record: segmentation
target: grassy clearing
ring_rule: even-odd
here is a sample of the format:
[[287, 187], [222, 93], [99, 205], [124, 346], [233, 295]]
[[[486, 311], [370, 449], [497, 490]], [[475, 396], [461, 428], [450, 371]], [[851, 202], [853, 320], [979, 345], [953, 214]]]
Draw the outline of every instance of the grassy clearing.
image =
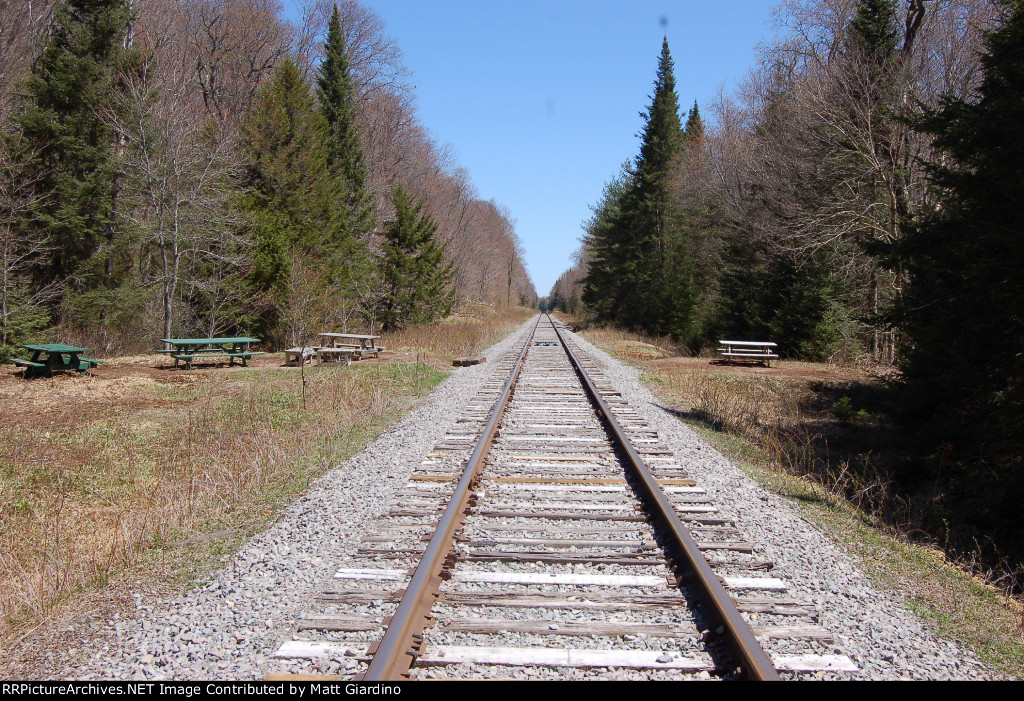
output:
[[9, 643], [54, 614], [79, 593], [97, 590], [124, 571], [155, 571], [163, 583], [185, 584], [206, 572], [252, 534], [262, 529], [316, 478], [364, 447], [449, 374], [440, 358], [477, 354], [512, 331], [534, 312], [522, 308], [498, 310], [481, 307], [434, 324], [386, 335], [388, 350], [415, 351], [411, 358], [403, 351], [343, 368], [280, 369], [281, 357], [267, 356], [252, 369], [208, 369], [195, 372], [156, 370], [153, 356], [113, 360], [89, 377], [65, 376], [27, 382], [6, 373], [0, 380], [0, 526], [0, 643]]
[[[887, 480], [885, 466], [899, 455], [899, 439], [884, 422], [877, 405], [884, 399], [878, 382], [857, 370], [810, 363], [782, 363], [771, 369], [709, 366], [707, 359], [672, 358], [672, 347], [659, 346], [654, 339], [633, 337], [621, 331], [583, 331], [585, 338], [641, 368], [651, 389], [688, 424], [766, 488], [791, 500], [804, 516], [821, 527], [861, 562], [864, 569], [882, 587], [898, 593], [943, 637], [959, 639], [987, 663], [1018, 678], [1024, 675], [1024, 601], [1009, 595], [1005, 582], [1014, 573], [978, 567], [978, 562], [950, 562], [936, 543], [922, 542], [911, 520], [899, 519], [910, 510]], [[657, 346], [638, 356], [632, 343]]]
[[[54, 426], [29, 420], [2, 424], [0, 442], [8, 447], [0, 461], [0, 605], [4, 639], [47, 616], [56, 604], [78, 591], [98, 586], [154, 551], [180, 547], [184, 541], [223, 530], [230, 536], [264, 523], [281, 507], [307, 488], [309, 482], [358, 451], [447, 375], [426, 365], [382, 365], [305, 369], [305, 399], [300, 372], [276, 370], [208, 371], [188, 385], [165, 385], [149, 378], [122, 389], [115, 401], [104, 402], [85, 413], [68, 413]], [[59, 378], [48, 388], [51, 394], [68, 394], [103, 379]]]

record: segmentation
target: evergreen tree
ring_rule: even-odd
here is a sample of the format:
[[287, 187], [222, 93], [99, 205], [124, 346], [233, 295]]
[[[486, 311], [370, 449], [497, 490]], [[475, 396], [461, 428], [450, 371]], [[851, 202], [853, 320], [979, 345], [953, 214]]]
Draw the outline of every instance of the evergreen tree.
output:
[[49, 232], [52, 251], [37, 271], [38, 285], [77, 274], [85, 289], [112, 285], [114, 246], [118, 224], [116, 220], [117, 172], [112, 160], [117, 136], [102, 115], [103, 109], [118, 103], [112, 96], [118, 88], [118, 74], [132, 56], [124, 47], [124, 38], [133, 17], [128, 0], [65, 0], [56, 4], [50, 38], [30, 77], [25, 106], [16, 119], [36, 159], [36, 167], [45, 175], [38, 181], [39, 192], [47, 194], [34, 219]]
[[671, 57], [666, 37], [663, 41], [650, 108], [641, 115], [646, 119], [641, 134], [640, 152], [613, 201], [607, 200], [590, 226], [592, 243], [585, 299], [590, 303], [597, 301], [608, 319], [658, 332], [681, 336], [694, 304], [692, 272], [670, 193], [672, 174], [682, 147], [684, 133], [681, 125]]
[[[270, 303], [263, 313], [263, 334], [283, 341], [281, 322], [288, 295], [294, 294], [297, 285], [309, 285], [334, 288], [339, 298], [345, 295], [361, 258], [361, 247], [351, 235], [344, 205], [345, 188], [340, 178], [335, 177], [328, 165], [329, 141], [326, 120], [316, 108], [307, 83], [303, 80], [296, 64], [287, 58], [257, 94], [243, 126], [248, 162], [248, 178], [251, 189], [242, 202], [252, 226], [255, 248], [252, 280], [269, 297]], [[303, 260], [301, 277], [293, 276], [293, 267], [298, 260]]]
[[850, 39], [856, 47], [866, 51], [874, 59], [874, 63], [879, 64], [887, 62], [896, 52], [899, 39], [899, 28], [895, 0], [860, 0], [850, 27]]
[[701, 116], [700, 116], [697, 102], [695, 101], [693, 107], [689, 113], [685, 127], [686, 141], [691, 145], [699, 146], [703, 144], [705, 137], [705, 130]]
[[601, 202], [593, 208], [593, 215], [584, 225], [584, 238], [589, 270], [583, 281], [583, 301], [601, 318], [607, 320], [619, 318], [624, 294], [622, 284], [622, 255], [620, 251], [623, 235], [623, 220], [622, 205], [625, 194], [631, 186], [633, 176], [630, 164], [625, 164], [619, 177], [606, 185]]
[[329, 23], [327, 39], [325, 43], [325, 55], [317, 82], [320, 105], [329, 129], [328, 165], [343, 180], [346, 192], [345, 197], [352, 234], [362, 240], [375, 226], [372, 198], [365, 188], [367, 173], [357, 129], [355, 123], [357, 114], [354, 89], [338, 8], [335, 4]]
[[[896, 316], [908, 342], [900, 360], [906, 404], [904, 417], [927, 435], [929, 445], [944, 455], [946, 478], [950, 463], [958, 464], [963, 480], [954, 491], [958, 498], [982, 485], [997, 488], [1007, 510], [1000, 512], [989, 499], [975, 515], [1012, 513], [1018, 535], [1024, 526], [1019, 505], [1024, 489], [1024, 304], [1024, 235], [1024, 133], [1017, 126], [1024, 122], [1024, 1], [1005, 1], [1005, 22], [986, 37], [986, 52], [982, 57], [983, 80], [973, 100], [945, 99], [939, 110], [926, 114], [917, 127], [934, 138], [940, 157], [928, 170], [940, 202], [895, 248], [905, 265], [910, 284]], [[989, 525], [1005, 529], [1006, 520]]]
[[380, 319], [385, 328], [401, 327], [411, 323], [428, 323], [451, 312], [456, 294], [451, 286], [455, 271], [453, 265], [444, 261], [444, 248], [433, 238], [438, 225], [426, 213], [422, 213], [422, 203], [415, 203], [411, 195], [400, 185], [392, 191], [396, 218], [386, 227], [380, 266], [384, 281], [384, 295], [381, 306]]
[[671, 57], [666, 37], [662, 47], [651, 105], [643, 115], [646, 121], [641, 133], [642, 144], [635, 168], [635, 187], [628, 195], [626, 205], [628, 228], [623, 262], [626, 290], [627, 321], [632, 320], [653, 331], [672, 331], [665, 322], [665, 315], [682, 301], [676, 295], [679, 290], [667, 280], [667, 276], [685, 278], [685, 272], [671, 266], [669, 252], [674, 242], [674, 214], [669, 189], [673, 167], [680, 150], [683, 135]]

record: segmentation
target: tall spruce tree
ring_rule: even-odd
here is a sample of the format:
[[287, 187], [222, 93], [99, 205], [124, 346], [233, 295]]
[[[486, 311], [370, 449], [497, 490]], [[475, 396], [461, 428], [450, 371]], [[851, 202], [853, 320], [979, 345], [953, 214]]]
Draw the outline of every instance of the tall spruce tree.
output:
[[685, 127], [686, 140], [688, 144], [696, 146], [703, 144], [705, 137], [705, 130], [702, 118], [701, 118], [696, 100], [693, 107], [689, 112]]
[[974, 99], [945, 99], [938, 110], [924, 116], [918, 127], [932, 136], [940, 155], [928, 171], [940, 203], [895, 247], [906, 267], [909, 284], [898, 310], [899, 325], [908, 340], [901, 354], [906, 419], [919, 428], [942, 459], [942, 477], [955, 476], [950, 499], [965, 500], [965, 495], [987, 491], [971, 512], [976, 519], [990, 519], [987, 527], [1015, 534], [1017, 543], [1024, 524], [1019, 503], [1024, 494], [1024, 339], [1024, 238], [1024, 133], [1017, 127], [1024, 122], [1024, 1], [1009, 0], [1004, 3], [1005, 20], [999, 29], [986, 36], [986, 53], [981, 57], [983, 79]]
[[675, 90], [674, 65], [666, 37], [660, 54], [651, 106], [641, 115], [646, 119], [641, 134], [641, 149], [635, 165], [634, 186], [627, 194], [624, 202], [622, 264], [624, 302], [619, 319], [629, 324], [637, 324], [651, 331], [674, 334], [678, 332], [680, 319], [686, 318], [692, 305], [693, 290], [689, 289], [689, 274], [685, 260], [680, 259], [677, 220], [669, 188], [673, 169], [680, 152], [684, 135], [679, 114], [679, 101]]
[[320, 106], [327, 123], [329, 132], [328, 149], [328, 165], [345, 184], [345, 200], [351, 232], [357, 238], [364, 239], [375, 227], [372, 198], [365, 186], [367, 173], [356, 123], [357, 112], [354, 87], [338, 8], [335, 3], [329, 23], [327, 39], [325, 43], [325, 57], [320, 67], [317, 83]]
[[850, 39], [856, 47], [867, 51], [875, 64], [888, 62], [896, 52], [899, 40], [899, 27], [895, 0], [860, 0], [849, 28]]
[[607, 319], [653, 331], [678, 335], [693, 306], [692, 280], [680, 239], [670, 188], [673, 168], [680, 153], [684, 134], [681, 124], [671, 54], [665, 37], [659, 59], [654, 91], [649, 108], [641, 114], [645, 121], [641, 134], [641, 147], [620, 194], [615, 192], [614, 207], [602, 206], [589, 231], [592, 257], [585, 283], [585, 301], [603, 299], [601, 308], [606, 309]]
[[433, 237], [438, 226], [404, 188], [397, 185], [393, 191], [393, 201], [396, 211], [394, 220], [390, 222], [385, 231], [380, 263], [384, 284], [384, 294], [381, 305], [380, 318], [384, 328], [400, 327], [413, 323], [427, 323], [449, 313], [454, 305], [455, 293], [451, 286], [455, 271], [453, 265], [444, 261], [444, 249]]
[[623, 236], [622, 207], [625, 195], [631, 186], [633, 176], [630, 163], [626, 163], [617, 179], [605, 185], [602, 200], [592, 208], [593, 216], [583, 224], [587, 259], [587, 274], [582, 282], [584, 303], [603, 320], [618, 319], [623, 298], [622, 279], [622, 255], [620, 251]]
[[[243, 125], [250, 189], [242, 203], [252, 225], [255, 253], [252, 280], [269, 302], [262, 315], [261, 332], [276, 341], [285, 339], [281, 325], [288, 298], [299, 285], [332, 286], [338, 296], [344, 295], [353, 277], [353, 261], [358, 260], [361, 247], [351, 234], [344, 204], [345, 186], [328, 165], [329, 141], [326, 121], [315, 105], [308, 86], [293, 61], [286, 59], [257, 94]], [[303, 272], [300, 280], [293, 271], [300, 260]]]
[[127, 0], [64, 0], [56, 4], [50, 38], [29, 79], [25, 105], [16, 119], [43, 175], [36, 187], [46, 195], [34, 219], [50, 233], [51, 253], [37, 271], [38, 285], [76, 275], [81, 290], [113, 285], [113, 247], [117, 234], [116, 208], [117, 174], [113, 159], [117, 136], [103, 117], [103, 110], [120, 102], [111, 98], [119, 85], [118, 74], [130, 58], [124, 39], [134, 15]]

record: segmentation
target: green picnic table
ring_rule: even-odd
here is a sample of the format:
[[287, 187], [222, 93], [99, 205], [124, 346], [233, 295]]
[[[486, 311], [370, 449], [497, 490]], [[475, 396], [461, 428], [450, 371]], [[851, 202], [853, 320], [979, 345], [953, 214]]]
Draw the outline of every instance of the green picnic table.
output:
[[56, 371], [77, 371], [84, 375], [87, 370], [102, 363], [102, 361], [81, 357], [87, 349], [59, 343], [53, 344], [27, 345], [23, 347], [33, 353], [30, 360], [19, 358], [12, 359], [13, 364], [24, 367], [24, 375], [26, 379], [34, 377], [50, 377]]
[[263, 353], [250, 351], [251, 344], [259, 343], [260, 339], [248, 337], [214, 337], [210, 338], [172, 339], [160, 339], [165, 343], [175, 347], [158, 352], [170, 354], [175, 360], [175, 369], [180, 362], [184, 363], [187, 369], [191, 370], [193, 360], [197, 358], [227, 358], [230, 366], [236, 358], [241, 360], [243, 366], [247, 366], [247, 360]]

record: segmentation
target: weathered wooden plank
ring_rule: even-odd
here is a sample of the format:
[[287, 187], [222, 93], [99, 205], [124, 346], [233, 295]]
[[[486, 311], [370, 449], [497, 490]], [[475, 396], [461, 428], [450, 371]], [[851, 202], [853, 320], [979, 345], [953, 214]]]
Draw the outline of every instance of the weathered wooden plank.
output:
[[[367, 651], [368, 646], [364, 644], [352, 644], [300, 640], [296, 641], [285, 641], [273, 656], [280, 659], [314, 659], [322, 657], [350, 657], [363, 661], [368, 660]], [[355, 655], [347, 655], [351, 651]]]
[[517, 455], [514, 459], [525, 461], [534, 461], [571, 462], [594, 462], [593, 457], [586, 456], [534, 455]]
[[791, 599], [779, 599], [753, 596], [749, 597], [740, 597], [733, 598], [740, 612], [755, 613], [765, 613], [783, 616], [801, 616], [816, 619], [818, 615], [816, 607], [812, 604]]
[[652, 557], [650, 553], [621, 553], [611, 554], [587, 552], [578, 554], [519, 551], [484, 551], [472, 550], [466, 553], [458, 555], [460, 560], [471, 562], [545, 562], [561, 564], [589, 564], [593, 563], [610, 564], [625, 566], [651, 566], [664, 564], [664, 558], [659, 556]]
[[400, 588], [391, 590], [385, 589], [368, 589], [345, 588], [343, 589], [328, 589], [322, 592], [317, 598], [322, 601], [331, 602], [339, 601], [356, 604], [364, 604], [378, 602], [391, 602], [398, 603], [404, 591]]
[[617, 511], [634, 512], [640, 509], [635, 503], [615, 503], [611, 504], [538, 500], [528, 502], [524, 501], [517, 502], [493, 500], [487, 502], [487, 507], [496, 510], [507, 509], [511, 510], [521, 508], [550, 510], [555, 509], [571, 509], [577, 511]]
[[[470, 513], [492, 518], [522, 518], [552, 520], [620, 521], [625, 522], [646, 522], [647, 518], [643, 516], [592, 513], [539, 511], [495, 511], [473, 508]], [[719, 516], [708, 516], [702, 512], [678, 512], [677, 516], [684, 521], [694, 521], [707, 524], [733, 524], [735, 519]], [[429, 512], [417, 512], [403, 515], [429, 516]]]
[[737, 577], [726, 576], [722, 578], [725, 585], [728, 589], [735, 590], [754, 590], [777, 591], [784, 591], [789, 588], [789, 584], [783, 580], [775, 578]]
[[[508, 483], [512, 478], [498, 478], [493, 480], [487, 480], [483, 483], [489, 488], [500, 493], [506, 491], [532, 491], [543, 492], [547, 491], [564, 492], [611, 493], [621, 493], [633, 491], [628, 488], [624, 480], [617, 480], [612, 478], [584, 479], [565, 481], [554, 478], [547, 478], [543, 481], [526, 478], [519, 478], [514, 482]], [[707, 493], [705, 489], [694, 486], [674, 486], [668, 485], [663, 488], [665, 492], [672, 494], [691, 494], [702, 495]]]
[[463, 538], [462, 541], [476, 547], [500, 545], [525, 545], [537, 547], [557, 548], [564, 547], [594, 547], [628, 549], [635, 549], [642, 548], [648, 551], [656, 551], [657, 547], [654, 541], [593, 539], [555, 539], [533, 538], [498, 538], [494, 539], [468, 538]]
[[661, 595], [653, 594], [638, 595], [634, 594], [624, 597], [620, 594], [591, 593], [575, 596], [560, 592], [536, 592], [529, 594], [513, 594], [506, 592], [471, 591], [467, 592], [449, 591], [442, 594], [441, 601], [457, 605], [468, 606], [535, 608], [616, 611], [663, 611], [673, 608], [686, 608], [686, 602], [678, 592]]
[[773, 654], [770, 658], [778, 671], [857, 671], [857, 665], [846, 655], [815, 655], [809, 654], [789, 655]]
[[[599, 513], [586, 513], [562, 511], [508, 511], [494, 510], [482, 508], [478, 509], [469, 509], [469, 513], [491, 518], [526, 518], [552, 520], [574, 520], [644, 522], [648, 520], [646, 516], [634, 515]], [[428, 515], [425, 513], [420, 513], [414, 515]], [[404, 515], [413, 515], [415, 514], [400, 514]]]
[[337, 570], [334, 576], [335, 579], [373, 580], [396, 581], [404, 579], [408, 576], [408, 570], [404, 569], [382, 569], [360, 568], [342, 568]]
[[520, 666], [581, 667], [612, 667], [672, 669], [690, 671], [713, 670], [714, 665], [710, 658], [698, 657], [689, 658], [685, 657], [672, 658], [668, 655], [658, 651], [636, 650], [598, 650], [576, 649], [448, 646], [427, 645], [418, 660], [418, 664], [435, 665], [460, 664], [474, 664]]
[[461, 618], [446, 622], [439, 626], [441, 632], [461, 632], [481, 634], [499, 634], [505, 632], [523, 633], [538, 635], [560, 635], [584, 637], [594, 637], [598, 636], [621, 637], [627, 635], [645, 635], [653, 637], [691, 637], [699, 632], [694, 624], [591, 621], [517, 620], [503, 619]]
[[335, 615], [308, 615], [298, 621], [297, 630], [319, 630], [337, 632], [362, 632], [378, 630], [384, 627], [381, 621], [368, 618], [337, 614]]
[[457, 570], [452, 573], [452, 581], [471, 583], [545, 584], [580, 586], [635, 587], [667, 587], [666, 577], [653, 575], [618, 575], [532, 572], [500, 572]]
[[[484, 523], [475, 523], [469, 526], [458, 539], [463, 541], [478, 540], [500, 540], [501, 536], [492, 535], [501, 533], [534, 534], [542, 536], [549, 534], [556, 536], [560, 534], [578, 535], [580, 531], [578, 527], [562, 527], [553, 525], [549, 528], [528, 523], [518, 524], [500, 524], [488, 522]], [[618, 525], [615, 521], [609, 524], [587, 528], [587, 536], [599, 537], [605, 535], [616, 536], [622, 534], [635, 538], [645, 537], [641, 526], [626, 524]]]
[[788, 626], [777, 625], [773, 626], [751, 626], [756, 637], [766, 640], [775, 639], [791, 639], [814, 640], [830, 643], [834, 642], [834, 637], [831, 632], [821, 626], [813, 625], [798, 625]]

